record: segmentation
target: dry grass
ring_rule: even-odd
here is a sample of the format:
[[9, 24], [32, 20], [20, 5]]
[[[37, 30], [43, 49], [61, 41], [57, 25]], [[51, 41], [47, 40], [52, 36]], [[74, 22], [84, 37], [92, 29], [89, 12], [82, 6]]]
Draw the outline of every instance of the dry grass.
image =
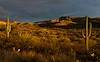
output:
[[[69, 29], [65, 29], [47, 28], [39, 27], [38, 25], [34, 24], [30, 24], [26, 23], [22, 24], [18, 23], [20, 24], [12, 25], [12, 29], [10, 33], [10, 38], [8, 39], [6, 39], [6, 35], [5, 30], [1, 31], [0, 32], [0, 41], [1, 55], [0, 53], [1, 57], [0, 58], [1, 62], [72, 62], [74, 58], [73, 57], [73, 53], [69, 53], [71, 52], [71, 48], [75, 47], [76, 46], [77, 47], [73, 49], [76, 51], [78, 51], [82, 46], [79, 45], [84, 45], [84, 40], [81, 35], [81, 31], [79, 30]], [[97, 40], [93, 40], [92, 36], [91, 38], [90, 43], [90, 48], [96, 44], [100, 42], [97, 42]], [[75, 44], [74, 45], [74, 46], [71, 46], [72, 43], [77, 43]], [[78, 45], [80, 46], [77, 46]], [[16, 49], [13, 49], [14, 48]]]

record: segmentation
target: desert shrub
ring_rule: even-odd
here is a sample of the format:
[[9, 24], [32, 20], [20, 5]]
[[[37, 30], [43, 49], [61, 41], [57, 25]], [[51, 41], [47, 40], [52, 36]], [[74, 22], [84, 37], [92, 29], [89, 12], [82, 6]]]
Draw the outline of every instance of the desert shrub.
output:
[[6, 35], [5, 32], [0, 32], [0, 40], [3, 41], [6, 39]]
[[0, 31], [5, 31], [6, 27], [6, 25], [0, 25]]
[[89, 47], [91, 47], [97, 44], [96, 40], [90, 39], [89, 42]]
[[12, 51], [3, 51], [3, 60], [2, 58], [1, 62], [49, 62], [47, 60], [42, 54], [34, 52], [35, 51], [25, 51], [17, 53]]
[[14, 47], [19, 48], [23, 50], [24, 49], [28, 49], [31, 45], [31, 41], [30, 43], [32, 36], [31, 38], [31, 34], [29, 33], [24, 32], [26, 33], [17, 34], [19, 33], [16, 31], [12, 31], [10, 34], [10, 36], [8, 40], [5, 42], [6, 41], [2, 41], [6, 43], [3, 44], [5, 49], [12, 49]]
[[4, 44], [6, 40], [6, 36], [5, 32], [0, 32], [0, 49], [3, 49], [5, 45]]

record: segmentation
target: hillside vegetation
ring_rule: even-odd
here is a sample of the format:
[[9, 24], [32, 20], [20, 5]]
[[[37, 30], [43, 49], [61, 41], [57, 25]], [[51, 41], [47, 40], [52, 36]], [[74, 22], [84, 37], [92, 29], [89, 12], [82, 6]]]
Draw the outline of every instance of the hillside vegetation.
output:
[[[84, 29], [81, 24], [77, 24], [79, 23], [74, 20], [70, 19], [60, 19], [60, 22], [56, 20], [54, 21], [49, 21], [34, 23], [17, 23], [12, 23], [11, 25], [11, 29], [9, 38], [7, 38], [6, 33], [6, 24], [1, 24], [0, 27], [0, 53], [1, 57], [0, 58], [0, 62], [73, 62], [75, 60], [75, 56], [77, 58], [75, 55], [76, 52], [82, 54], [84, 54], [86, 52], [85, 45], [85, 40], [82, 35], [82, 30], [84, 30]], [[94, 49], [98, 56], [100, 55], [100, 45], [99, 47], [100, 41], [100, 28], [93, 27], [91, 36], [89, 40], [89, 49], [90, 47], [89, 53], [91, 53], [93, 49]], [[68, 21], [70, 22], [65, 22]]]

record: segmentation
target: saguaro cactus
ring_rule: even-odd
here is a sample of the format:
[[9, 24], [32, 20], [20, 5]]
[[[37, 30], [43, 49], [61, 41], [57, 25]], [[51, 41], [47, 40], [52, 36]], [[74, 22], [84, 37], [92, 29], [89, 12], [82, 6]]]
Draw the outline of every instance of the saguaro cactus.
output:
[[7, 16], [7, 21], [6, 26], [7, 38], [9, 38], [9, 34], [11, 30], [11, 25], [9, 21], [10, 21], [9, 18], [9, 16]]
[[86, 50], [89, 50], [89, 45], [88, 47], [89, 39], [90, 35], [91, 36], [92, 24], [89, 20], [88, 22], [88, 17], [86, 15], [86, 22], [85, 33], [84, 33], [82, 29], [82, 34], [85, 39]]

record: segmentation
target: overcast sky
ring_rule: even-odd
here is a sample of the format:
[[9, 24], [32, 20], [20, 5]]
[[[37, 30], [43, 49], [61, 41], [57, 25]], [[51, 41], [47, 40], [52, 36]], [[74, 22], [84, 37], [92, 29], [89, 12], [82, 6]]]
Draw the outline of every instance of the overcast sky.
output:
[[35, 20], [40, 20], [45, 19], [58, 17], [63, 16], [69, 16], [67, 15], [72, 16], [100, 16], [100, 0], [0, 0], [0, 16], [4, 16], [9, 15], [14, 17], [15, 16], [32, 17], [30, 16], [34, 17]]

